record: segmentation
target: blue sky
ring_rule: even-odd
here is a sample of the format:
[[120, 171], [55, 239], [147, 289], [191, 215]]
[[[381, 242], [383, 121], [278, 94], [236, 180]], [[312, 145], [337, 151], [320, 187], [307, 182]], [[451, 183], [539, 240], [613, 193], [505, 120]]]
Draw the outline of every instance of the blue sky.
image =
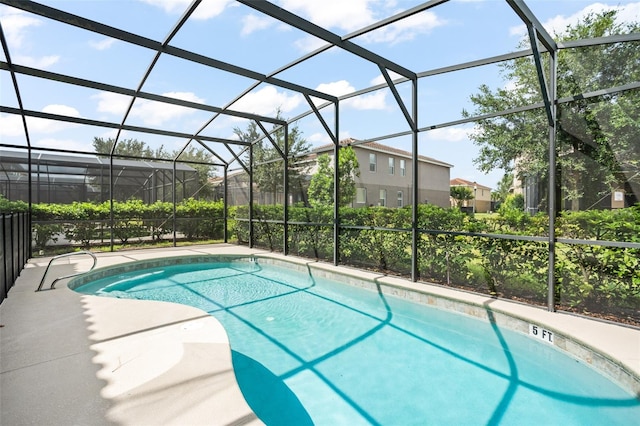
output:
[[[424, 71], [515, 51], [527, 29], [504, 0], [455, 0], [351, 41], [416, 72]], [[154, 56], [153, 52], [119, 41], [67, 26], [5, 6], [0, 6], [0, 18], [13, 63], [135, 89]], [[169, 44], [267, 75], [325, 43], [232, 0], [206, 0]], [[41, 2], [47, 5], [162, 42], [189, 4], [186, 0], [69, 0]], [[253, 80], [162, 55], [143, 87], [143, 91], [223, 107], [253, 84]], [[128, 97], [17, 75], [25, 109], [120, 123], [130, 102]], [[473, 109], [468, 99], [483, 82], [494, 88], [508, 84], [500, 79], [495, 65], [419, 80], [419, 127], [460, 119], [462, 108]], [[377, 66], [334, 47], [303, 64], [280, 73], [276, 77], [334, 95], [343, 95], [384, 81]], [[341, 36], [422, 3], [417, 0], [280, 0], [275, 3]], [[389, 89], [385, 89], [341, 102], [340, 138], [364, 139], [409, 130]], [[494, 187], [502, 175], [501, 170], [485, 175], [475, 169], [472, 161], [478, 150], [467, 138], [473, 126], [461, 126], [439, 129], [420, 135], [420, 153], [455, 165], [450, 175]], [[640, 21], [640, 1], [529, 0], [527, 4], [550, 33], [558, 32], [590, 11], [618, 8], [621, 21]], [[213, 116], [209, 113], [137, 99], [125, 123], [194, 134]], [[115, 137], [115, 130], [28, 119], [32, 146], [90, 151], [93, 137]], [[287, 119], [310, 109], [302, 95], [276, 86], [261, 84], [231, 108], [271, 116], [278, 107]], [[0, 114], [0, 138], [4, 144], [26, 145], [19, 116]], [[233, 127], [246, 128], [247, 121], [221, 116], [202, 132], [206, 135], [233, 139]], [[297, 122], [305, 138], [315, 146], [331, 142], [318, 121], [311, 116]], [[124, 131], [119, 138], [137, 138], [152, 147], [163, 145], [170, 150], [182, 147], [186, 140]], [[0, 105], [18, 107], [9, 72], [0, 72]], [[410, 138], [399, 138], [381, 142], [409, 151]], [[214, 144], [210, 146], [224, 157], [230, 157], [225, 149]], [[409, 88], [406, 84], [397, 87], [406, 100]]]

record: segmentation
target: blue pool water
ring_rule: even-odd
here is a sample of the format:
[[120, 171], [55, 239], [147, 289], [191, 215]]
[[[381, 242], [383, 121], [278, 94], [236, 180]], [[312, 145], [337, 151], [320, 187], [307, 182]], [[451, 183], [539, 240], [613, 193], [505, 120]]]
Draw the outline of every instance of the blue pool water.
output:
[[80, 292], [116, 297], [170, 301], [197, 307], [213, 315], [224, 325], [229, 337], [237, 380], [247, 401], [259, 417], [268, 425], [359, 425], [492, 424], [633, 425], [640, 419], [640, 401], [589, 367], [561, 353], [553, 347], [480, 320], [314, 277], [310, 274], [253, 262], [230, 262], [167, 266], [122, 274], [97, 280], [75, 289]]

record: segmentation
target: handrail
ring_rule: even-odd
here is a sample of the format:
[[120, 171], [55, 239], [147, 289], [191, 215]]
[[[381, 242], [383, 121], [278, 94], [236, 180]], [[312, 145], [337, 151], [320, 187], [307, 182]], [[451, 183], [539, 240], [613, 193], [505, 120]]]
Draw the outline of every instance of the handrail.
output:
[[67, 253], [55, 256], [51, 258], [41, 280], [36, 292], [41, 291], [47, 274], [51, 265], [54, 261], [58, 259], [75, 255], [88, 254], [93, 258], [93, 264], [89, 270], [84, 272], [80, 272], [56, 278], [51, 284], [50, 289], [54, 289], [55, 283], [60, 280], [77, 276], [88, 272], [92, 270], [96, 266], [97, 260], [96, 256], [92, 252], [86, 251], [80, 251], [76, 252]]

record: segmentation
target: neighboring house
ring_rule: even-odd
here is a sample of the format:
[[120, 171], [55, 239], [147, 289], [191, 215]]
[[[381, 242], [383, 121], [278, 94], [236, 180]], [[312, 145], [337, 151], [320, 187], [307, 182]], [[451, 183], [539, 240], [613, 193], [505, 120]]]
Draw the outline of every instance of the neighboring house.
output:
[[[635, 179], [639, 174], [625, 173], [629, 180], [612, 187], [605, 182], [605, 177], [600, 174], [603, 167], [592, 160], [589, 168], [583, 171], [563, 171], [559, 184], [561, 188], [557, 202], [557, 208], [564, 210], [570, 210], [574, 211], [596, 209], [617, 209], [632, 206], [638, 202], [638, 195], [640, 191], [640, 183]], [[537, 213], [542, 205], [546, 210], [546, 202], [548, 191], [548, 180], [535, 175], [527, 175], [526, 168], [522, 165], [525, 161], [517, 157], [514, 164], [514, 179], [512, 187], [512, 193], [522, 195], [524, 199], [524, 210], [531, 214]], [[569, 152], [560, 153], [562, 157], [576, 156], [580, 157], [579, 161], [585, 161], [584, 155], [576, 152], [573, 149]]]
[[[359, 163], [360, 176], [355, 179], [356, 191], [356, 196], [352, 204], [353, 207], [376, 206], [403, 207], [413, 202], [413, 176], [412, 153], [375, 142], [360, 143], [354, 139], [347, 139], [340, 142], [344, 145], [352, 145]], [[453, 165], [425, 156], [418, 156], [418, 177], [419, 183], [418, 202], [434, 204], [444, 208], [449, 207], [449, 188], [450, 170]], [[334, 145], [330, 144], [314, 149], [313, 153], [318, 155], [327, 154], [332, 156]]]
[[[459, 178], [455, 178], [450, 181], [450, 187], [459, 186], [469, 188], [474, 195], [474, 199], [462, 201], [462, 207], [471, 207], [474, 212], [485, 213], [491, 211], [491, 188], [474, 182]], [[451, 198], [451, 206], [455, 206], [457, 202]]]
[[[359, 164], [360, 176], [355, 179], [356, 195], [351, 206], [356, 207], [374, 206], [403, 207], [412, 203], [412, 178], [413, 174], [411, 153], [374, 142], [360, 143], [353, 139], [341, 140], [342, 145], [350, 145], [354, 148]], [[449, 194], [450, 164], [425, 156], [419, 156], [419, 202], [434, 204], [444, 208], [449, 207]], [[306, 174], [299, 180], [304, 188], [290, 187], [289, 203], [303, 202], [307, 199], [306, 194], [311, 177], [317, 170], [317, 157], [323, 154], [333, 155], [334, 144], [315, 148], [305, 159], [302, 165]], [[243, 171], [236, 171], [228, 174], [228, 187], [229, 205], [248, 204], [248, 175]], [[260, 194], [258, 189], [254, 184], [254, 201], [259, 204], [273, 204], [273, 194]], [[221, 176], [209, 180], [216, 188], [217, 198], [221, 198], [223, 185]], [[282, 203], [282, 194], [277, 194], [275, 202]]]

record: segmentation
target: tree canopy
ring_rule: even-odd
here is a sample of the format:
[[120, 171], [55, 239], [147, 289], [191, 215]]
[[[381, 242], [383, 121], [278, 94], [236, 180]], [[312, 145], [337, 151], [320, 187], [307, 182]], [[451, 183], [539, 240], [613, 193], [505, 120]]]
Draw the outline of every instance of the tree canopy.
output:
[[[278, 201], [276, 195], [284, 189], [284, 162], [281, 153], [285, 154], [285, 146], [284, 129], [280, 128], [271, 134], [276, 146], [262, 133], [257, 123], [252, 121], [248, 125], [246, 129], [234, 128], [234, 134], [242, 141], [254, 143], [253, 148], [253, 180], [257, 186], [260, 194], [264, 195], [269, 194], [269, 201], [274, 204]], [[305, 171], [305, 155], [310, 151], [310, 144], [302, 137], [302, 133], [296, 124], [288, 129], [288, 167], [289, 186], [301, 192], [303, 186], [302, 177]], [[277, 111], [276, 118], [282, 120], [281, 112]], [[272, 130], [276, 129], [275, 125]]]
[[491, 192], [491, 199], [494, 201], [504, 202], [507, 197], [510, 193], [514, 182], [514, 177], [512, 173], [505, 173], [501, 179], [498, 183], [497, 188]]
[[[327, 154], [323, 154], [317, 157], [318, 170], [312, 177], [309, 187], [309, 202], [313, 205], [333, 205], [334, 201], [334, 170], [332, 157]], [[357, 157], [353, 148], [349, 146], [341, 148], [338, 158], [339, 184], [339, 204], [341, 207], [350, 205], [356, 193], [355, 178], [360, 175]]]
[[473, 191], [469, 188], [464, 186], [450, 186], [450, 195], [455, 201], [457, 207], [461, 207], [462, 203], [465, 201], [474, 199], [474, 195]]
[[[135, 139], [125, 139], [120, 141], [119, 141], [114, 152], [115, 155], [136, 157], [143, 158], [158, 158], [167, 159], [171, 158], [161, 145], [156, 151], [147, 146], [146, 142]], [[105, 139], [100, 137], [94, 137], [92, 144], [96, 153], [104, 155], [110, 154], [116, 139], [110, 138]]]
[[[189, 162], [188, 165], [196, 170], [198, 176], [197, 187], [192, 195], [196, 195], [201, 198], [207, 198], [213, 195], [213, 189], [209, 182], [209, 178], [214, 176], [216, 170], [214, 166], [207, 164], [213, 162], [213, 156], [203, 148], [191, 145], [185, 149], [177, 159], [182, 162]], [[178, 155], [179, 151], [168, 152], [162, 145], [154, 151], [144, 141], [140, 141], [136, 139], [125, 139], [117, 143], [114, 153], [116, 155], [148, 159], [173, 160]], [[93, 144], [94, 149], [97, 154], [103, 156], [110, 154], [115, 141], [113, 138], [106, 138], [94, 137]], [[184, 185], [184, 182], [177, 182], [177, 185]]]
[[[621, 86], [640, 80], [640, 50], [637, 42], [611, 42], [604, 44], [560, 50], [557, 56], [557, 97], [572, 100], [559, 103], [557, 111], [557, 151], [556, 158], [559, 189], [565, 202], [579, 202], [581, 208], [588, 208], [596, 204], [617, 188], [624, 188], [630, 204], [637, 202], [640, 194], [640, 145], [637, 140], [640, 129], [640, 89], [622, 90]], [[481, 171], [487, 172], [497, 169], [515, 172], [520, 180], [534, 176], [540, 181], [548, 179], [548, 122], [543, 108], [506, 115], [478, 120], [472, 139], [480, 147], [479, 155], [474, 161]], [[470, 97], [476, 109], [472, 112], [462, 111], [465, 117], [496, 113], [542, 101], [541, 89], [532, 57], [525, 57], [501, 64], [501, 73], [507, 85], [492, 91], [487, 85], [481, 85], [478, 92]], [[616, 20], [616, 10], [588, 15], [575, 25], [569, 26], [556, 38], [561, 41], [595, 38], [640, 32], [639, 23], [618, 24]], [[549, 56], [545, 53], [543, 69], [548, 70]], [[519, 47], [528, 47], [526, 41]], [[594, 96], [583, 96], [590, 93]]]

